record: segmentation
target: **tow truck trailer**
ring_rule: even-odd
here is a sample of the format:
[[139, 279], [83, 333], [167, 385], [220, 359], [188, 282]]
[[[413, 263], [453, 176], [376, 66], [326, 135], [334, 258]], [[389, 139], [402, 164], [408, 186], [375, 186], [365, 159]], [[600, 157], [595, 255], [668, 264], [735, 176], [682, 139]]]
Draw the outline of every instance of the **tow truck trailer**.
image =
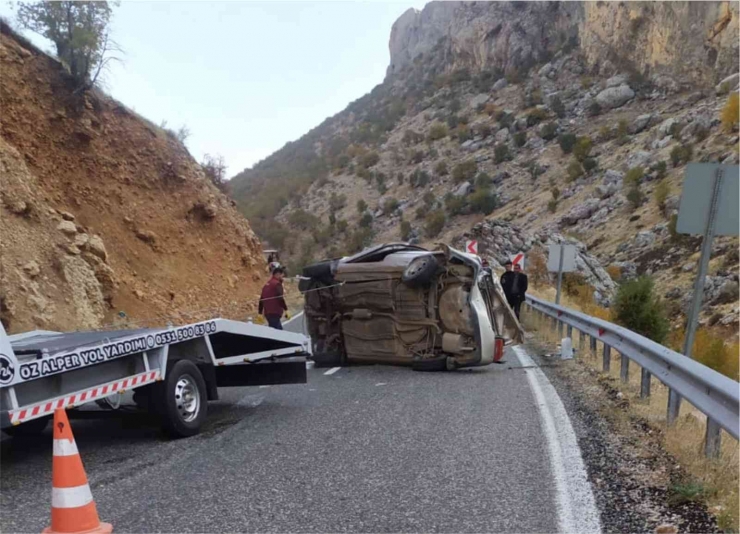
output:
[[159, 416], [165, 431], [174, 437], [197, 435], [207, 415], [207, 400], [218, 400], [218, 387], [249, 386], [303, 383], [307, 380], [306, 359], [311, 353], [310, 338], [299, 333], [278, 330], [255, 324], [218, 318], [177, 327], [63, 333], [40, 330], [8, 336], [0, 323], [0, 428], [10, 435], [41, 433], [56, 408], [71, 408], [105, 399], [119, 399], [125, 391], [134, 390], [134, 401], [140, 407]]

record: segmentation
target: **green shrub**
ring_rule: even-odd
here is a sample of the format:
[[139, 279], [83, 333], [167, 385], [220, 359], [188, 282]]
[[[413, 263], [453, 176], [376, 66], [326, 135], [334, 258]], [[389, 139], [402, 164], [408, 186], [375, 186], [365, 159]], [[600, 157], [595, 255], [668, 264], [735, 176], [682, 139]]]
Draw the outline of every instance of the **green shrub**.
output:
[[361, 157], [360, 162], [363, 168], [367, 169], [372, 167], [378, 163], [380, 159], [379, 153], [372, 151], [374, 152], [369, 152], [365, 154]]
[[618, 123], [616, 134], [616, 141], [618, 145], [624, 145], [629, 139], [629, 129], [627, 121], [621, 118]]
[[418, 206], [415, 212], [416, 219], [423, 219], [429, 213], [430, 207], [426, 205]]
[[674, 167], [676, 167], [682, 163], [688, 163], [691, 159], [693, 155], [693, 146], [689, 144], [687, 145], [683, 145], [677, 146], [673, 148], [670, 154], [671, 161]]
[[302, 209], [297, 209], [299, 210], [292, 211], [288, 217], [288, 222], [292, 225], [302, 230], [310, 230], [317, 226], [320, 222], [318, 218]]
[[558, 126], [555, 122], [549, 122], [542, 127], [540, 131], [540, 137], [548, 141], [552, 140], [557, 136], [557, 132]]
[[345, 245], [349, 253], [354, 253], [360, 251], [371, 244], [374, 233], [370, 227], [362, 227], [357, 229], [353, 232], [347, 234]]
[[430, 178], [429, 174], [425, 171], [418, 169], [409, 175], [409, 182], [412, 187], [423, 187], [428, 184]]
[[484, 172], [479, 172], [475, 179], [475, 186], [478, 188], [489, 188], [492, 183], [492, 179], [488, 174]]
[[560, 196], [560, 190], [556, 187], [554, 185], [551, 189], [551, 193], [552, 197], [553, 200], [558, 201], [558, 200]]
[[448, 213], [452, 216], [460, 215], [466, 206], [466, 200], [462, 197], [456, 196], [449, 194], [445, 199], [445, 207]]
[[453, 180], [458, 183], [472, 179], [475, 175], [477, 171], [477, 164], [475, 160], [468, 160], [458, 164], [453, 168], [452, 175]]
[[588, 106], [587, 111], [587, 115], [592, 117], [594, 116], [598, 116], [601, 112], [601, 106], [595, 101], [594, 101]]
[[335, 226], [338, 234], [339, 233], [343, 233], [347, 230], [348, 226], [348, 222], [347, 221], [343, 219], [339, 219], [338, 221], [337, 219]]
[[440, 176], [444, 176], [448, 174], [448, 167], [446, 161], [442, 160], [435, 165], [434, 171], [436, 175]]
[[514, 119], [513, 115], [506, 112], [502, 110], [497, 112], [495, 117], [497, 122], [499, 123], [499, 128], [508, 128], [513, 123]]
[[467, 125], [460, 124], [455, 130], [455, 136], [459, 143], [463, 143], [468, 140], [472, 139], [472, 133], [470, 129]]
[[641, 167], [636, 167], [628, 170], [624, 178], [623, 182], [626, 188], [633, 187], [640, 184], [644, 176], [644, 169]]
[[446, 217], [443, 211], [437, 210], [427, 214], [425, 218], [425, 232], [428, 238], [436, 237], [443, 229], [446, 223]]
[[667, 166], [666, 162], [662, 160], [655, 164], [655, 165], [653, 169], [655, 170], [657, 179], [664, 179], [667, 173]]
[[551, 98], [550, 103], [550, 107], [555, 114], [559, 118], [563, 118], [565, 114], [565, 109], [564, 105], [558, 95], [556, 95]]
[[378, 173], [375, 175], [376, 181], [376, 187], [379, 193], [382, 195], [387, 191], [387, 187], [385, 183], [385, 175], [382, 173]]
[[677, 141], [681, 139], [681, 133], [685, 125], [678, 122], [674, 122], [670, 127], [668, 133]]
[[512, 159], [509, 149], [507, 145], [502, 143], [495, 146], [494, 149], [494, 163], [499, 164]]
[[490, 136], [492, 132], [490, 125], [486, 124], [482, 124], [476, 127], [476, 133], [484, 139]]
[[540, 108], [536, 108], [529, 111], [526, 116], [526, 123], [528, 127], [534, 126], [538, 124], [543, 120], [547, 118], [547, 113], [544, 109]]
[[405, 178], [403, 174], [404, 173], [399, 172], [398, 174], [397, 172], [397, 181], [398, 185], [403, 185], [404, 181], [405, 183]]
[[527, 169], [533, 182], [536, 181], [539, 176], [544, 173], [544, 169], [535, 161], [531, 161], [527, 166]]
[[402, 220], [400, 226], [400, 236], [402, 241], [408, 241], [411, 235], [412, 231], [411, 223], [406, 220]]
[[652, 279], [646, 276], [642, 276], [636, 279], [624, 282], [620, 285], [612, 307], [613, 318], [619, 324], [658, 343], [663, 343], [669, 331], [669, 324], [664, 307], [658, 296], [654, 294], [654, 284]]
[[661, 212], [665, 212], [665, 204], [668, 197], [670, 193], [670, 184], [664, 179], [657, 184], [654, 192], [654, 196], [655, 202]]
[[639, 184], [629, 187], [626, 197], [630, 204], [633, 209], [636, 209], [641, 206], [644, 200], [644, 195], [639, 185]]
[[372, 173], [367, 169], [363, 167], [362, 167], [357, 170], [357, 171], [356, 175], [364, 180], [369, 183], [372, 181], [373, 177]]
[[558, 201], [554, 199], [553, 199], [548, 202], [547, 206], [548, 210], [552, 213], [556, 213], [558, 205]]
[[593, 146], [593, 143], [590, 137], [584, 136], [582, 137], [578, 137], [573, 148], [573, 153], [578, 161], [583, 162], [590, 154], [591, 150]]
[[513, 139], [516, 146], [518, 147], [522, 147], [526, 144], [527, 140], [526, 132], [522, 131], [521, 132], [517, 132], [513, 135]]
[[579, 161], [573, 158], [567, 168], [567, 181], [570, 182], [574, 181], [583, 175], [584, 171], [582, 166]]
[[737, 129], [740, 122], [740, 98], [737, 93], [734, 93], [729, 96], [721, 114], [721, 120], [724, 130], [729, 133]]
[[365, 200], [361, 199], [358, 199], [356, 205], [358, 213], [363, 213], [367, 210], [368, 206]]
[[470, 206], [474, 212], [480, 213], [487, 215], [494, 211], [498, 204], [498, 200], [496, 194], [487, 188], [481, 188], [471, 194], [469, 198]]
[[362, 228], [368, 228], [372, 226], [373, 221], [373, 217], [371, 213], [367, 212], [365, 212], [362, 216], [359, 221], [359, 226]]
[[596, 159], [594, 158], [588, 157], [584, 159], [583, 164], [583, 168], [588, 175], [598, 167], [598, 163]]
[[422, 198], [422, 200], [427, 207], [429, 207], [433, 206], [436, 201], [436, 197], [435, 196], [431, 191], [427, 191]]
[[336, 192], [332, 192], [329, 201], [329, 206], [330, 212], [334, 213], [342, 209], [346, 204], [347, 199], [345, 194], [336, 195]]
[[382, 207], [383, 212], [386, 216], [390, 214], [397, 210], [399, 205], [399, 201], [395, 198], [391, 197], [386, 199], [385, 200]]
[[571, 153], [576, 142], [576, 138], [575, 134], [571, 133], [564, 133], [558, 136], [558, 142], [562, 150], [563, 154], [569, 154]]
[[432, 142], [438, 140], [445, 138], [448, 134], [448, 130], [447, 126], [443, 123], [439, 122], [435, 122], [431, 127], [428, 134], [427, 139]]

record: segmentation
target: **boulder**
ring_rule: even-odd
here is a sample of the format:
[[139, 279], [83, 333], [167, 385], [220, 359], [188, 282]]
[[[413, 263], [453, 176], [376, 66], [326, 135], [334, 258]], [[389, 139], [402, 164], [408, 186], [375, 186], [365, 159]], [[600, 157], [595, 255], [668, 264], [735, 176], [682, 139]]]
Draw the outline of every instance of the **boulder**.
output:
[[463, 197], [468, 195], [473, 189], [473, 185], [469, 182], [465, 182], [459, 186], [452, 194], [456, 197]]
[[676, 287], [675, 287], [666, 292], [665, 294], [665, 298], [673, 300], [680, 298], [682, 296], [683, 292], [680, 288]]
[[470, 106], [474, 108], [476, 108], [480, 105], [485, 104], [489, 99], [490, 97], [491, 96], [485, 93], [481, 93], [473, 97], [470, 101]]
[[603, 108], [612, 109], [620, 107], [636, 96], [634, 92], [626, 83], [619, 86], [607, 88], [599, 93], [596, 97], [596, 102]]
[[622, 279], [627, 280], [632, 279], [637, 277], [637, 263], [630, 261], [622, 261], [618, 262], [613, 262], [615, 266], [619, 267], [620, 271], [620, 275]]
[[645, 231], [640, 231], [634, 239], [635, 245], [639, 247], [644, 247], [649, 246], [655, 243], [656, 239], [656, 234], [649, 230], [643, 230]]
[[740, 81], [740, 73], [736, 73], [725, 78], [716, 86], [715, 90], [718, 95], [726, 94], [732, 91], [737, 88]]
[[77, 229], [75, 224], [71, 221], [66, 220], [62, 220], [57, 227], [56, 229], [69, 236], [73, 236], [77, 233]]
[[31, 260], [22, 267], [23, 271], [31, 278], [37, 277], [40, 273], [40, 267], [35, 260]]
[[101, 237], [97, 235], [92, 235], [87, 243], [87, 248], [90, 252], [104, 261], [107, 261], [107, 252], [104, 245], [103, 241]]
[[653, 114], [644, 114], [637, 117], [631, 124], [629, 129], [630, 133], [635, 134], [639, 133], [645, 130], [650, 124], [653, 118]]
[[75, 220], [75, 216], [72, 214], [66, 211], [60, 211], [59, 213], [65, 221], [73, 221]]
[[649, 152], [643, 151], [632, 151], [626, 161], [626, 165], [628, 169], [637, 167], [641, 167], [646, 168], [651, 155]]
[[625, 174], [617, 170], [609, 169], [605, 171], [603, 180], [605, 184], [614, 183], [618, 183], [621, 185]]
[[581, 204], [575, 206], [565, 215], [561, 219], [561, 223], [565, 225], [574, 225], [581, 220], [587, 219], [598, 210], [600, 204], [597, 199], [588, 199]]
[[617, 87], [626, 84], [628, 80], [628, 76], [624, 74], [620, 74], [610, 77], [606, 82], [606, 87], [608, 88]]
[[501, 171], [497, 173], [492, 177], [492, 182], [494, 185], [498, 185], [504, 181], [502, 180], [504, 180], [510, 177], [510, 174], [506, 171]]
[[688, 262], [681, 267], [682, 272], [690, 272], [695, 270], [696, 268], [696, 262]]
[[498, 91], [506, 87], [507, 87], [508, 83], [506, 79], [502, 78], [498, 80], [493, 84], [492, 89], [494, 91]]
[[498, 130], [495, 135], [495, 141], [498, 143], [502, 143], [507, 142], [510, 136], [509, 131], [507, 128], [503, 128], [499, 130]]
[[552, 73], [554, 73], [554, 67], [551, 63], [547, 63], [538, 71], [538, 75], [542, 77], [547, 77]]
[[670, 134], [671, 130], [675, 125], [679, 123], [677, 119], [672, 117], [664, 120], [658, 127], [658, 137], [662, 139], [663, 138]]
[[156, 242], [157, 236], [153, 231], [147, 230], [137, 229], [135, 233], [136, 237], [145, 242], [151, 244]]

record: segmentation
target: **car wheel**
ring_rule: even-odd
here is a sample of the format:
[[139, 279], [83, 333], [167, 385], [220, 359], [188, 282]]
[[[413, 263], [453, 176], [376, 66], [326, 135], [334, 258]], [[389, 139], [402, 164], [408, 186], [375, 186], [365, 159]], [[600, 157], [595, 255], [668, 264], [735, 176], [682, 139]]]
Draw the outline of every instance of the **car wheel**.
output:
[[414, 371], [429, 372], [441, 371], [446, 369], [446, 355], [438, 356], [437, 357], [413, 360], [411, 366]]
[[333, 262], [328, 260], [303, 267], [302, 274], [305, 278], [306, 277], [324, 281], [332, 281], [332, 271], [331, 267]]
[[402, 279], [403, 283], [410, 287], [422, 287], [430, 284], [436, 275], [439, 268], [439, 265], [435, 257], [431, 255], [426, 255], [413, 259], [405, 269], [402, 275]]
[[457, 370], [458, 367], [457, 362], [454, 357], [448, 356], [445, 360], [445, 366], [447, 371], [453, 371]]
[[200, 371], [194, 363], [188, 360], [179, 360], [173, 363], [169, 363], [165, 381], [156, 384], [156, 388], [152, 392], [152, 402], [161, 416], [163, 429], [173, 437], [187, 437], [197, 434], [207, 415], [207, 393], [206, 384]]

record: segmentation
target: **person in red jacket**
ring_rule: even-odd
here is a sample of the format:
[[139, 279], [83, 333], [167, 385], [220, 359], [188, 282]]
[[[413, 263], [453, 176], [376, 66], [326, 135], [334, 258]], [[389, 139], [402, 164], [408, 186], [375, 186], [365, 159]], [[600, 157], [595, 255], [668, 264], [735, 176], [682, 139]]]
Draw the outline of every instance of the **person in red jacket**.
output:
[[282, 283], [284, 276], [284, 270], [280, 265], [273, 269], [271, 277], [263, 287], [258, 307], [258, 313], [265, 317], [270, 327], [277, 329], [282, 330], [281, 318], [284, 312], [287, 312], [287, 306], [283, 296], [284, 292]]

